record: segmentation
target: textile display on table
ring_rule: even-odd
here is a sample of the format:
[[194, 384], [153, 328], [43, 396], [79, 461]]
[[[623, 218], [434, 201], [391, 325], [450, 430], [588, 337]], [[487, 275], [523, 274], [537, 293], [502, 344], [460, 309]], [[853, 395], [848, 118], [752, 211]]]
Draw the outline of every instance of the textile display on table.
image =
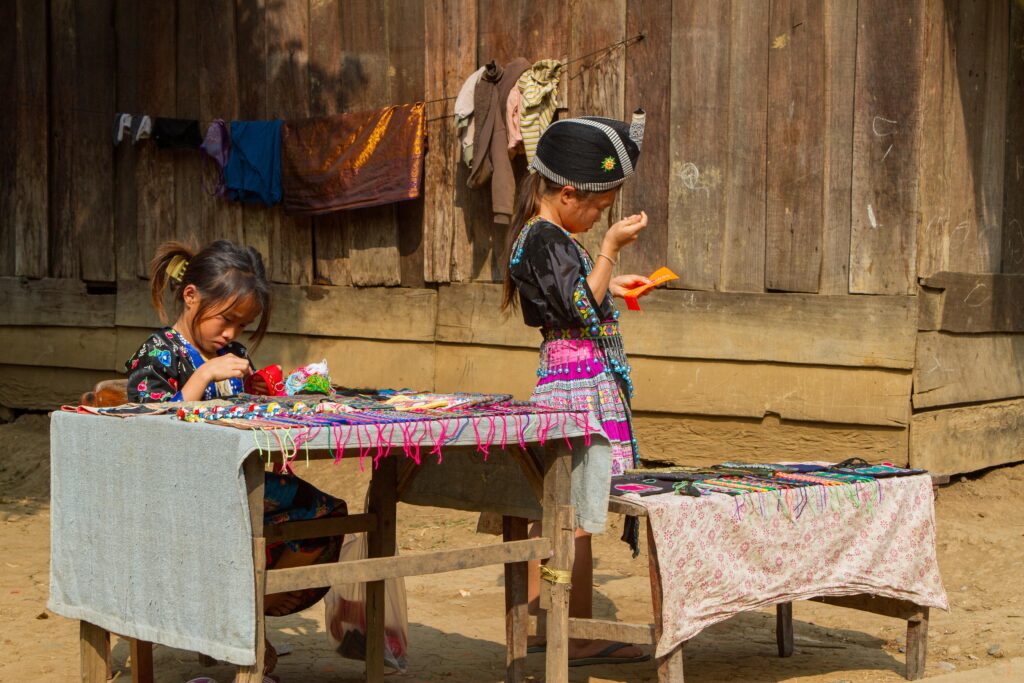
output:
[[281, 202], [282, 192], [281, 167], [281, 120], [266, 121], [232, 121], [230, 125], [230, 154], [224, 171], [225, 195], [229, 200], [251, 203], [260, 202], [270, 207]]
[[852, 483], [730, 495], [678, 495], [628, 496], [648, 510], [665, 599], [662, 603], [663, 632], [655, 654], [662, 657], [703, 630], [738, 613], [776, 604], [813, 597], [868, 594], [907, 600], [922, 606], [949, 609], [940, 577], [935, 548], [935, 527], [932, 482], [927, 474]]
[[316, 215], [340, 210], [376, 206], [416, 198], [421, 190], [425, 129], [424, 106], [423, 102], [409, 105], [392, 106], [379, 110], [285, 122], [282, 132], [284, 208], [289, 214]]
[[303, 448], [338, 451], [366, 443], [366, 457], [410, 457], [413, 447], [440, 457], [445, 449], [456, 447], [478, 448], [518, 442], [527, 444], [573, 438], [603, 440], [597, 426], [567, 413], [552, 413], [545, 418], [477, 420], [456, 417], [401, 424], [352, 425], [329, 429], [301, 428], [275, 430], [275, 438], [253, 431], [190, 423], [164, 416], [146, 416], [117, 419], [67, 412], [54, 413], [51, 424], [51, 549], [49, 610], [65, 617], [84, 620], [120, 635], [198, 652], [241, 666], [255, 663], [255, 584], [246, 486], [241, 466], [246, 456], [276, 444], [302, 444]]
[[511, 220], [515, 191], [515, 179], [509, 154], [509, 139], [506, 127], [507, 103], [510, 91], [515, 88], [520, 75], [529, 67], [529, 62], [522, 58], [516, 58], [503, 67], [492, 64], [486, 67], [474, 89], [474, 115], [473, 160], [467, 184], [471, 188], [478, 188], [491, 181], [492, 209], [495, 223], [508, 224]]
[[520, 125], [523, 143], [528, 163], [533, 161], [537, 144], [542, 134], [554, 118], [558, 86], [563, 63], [557, 60], [550, 59], [538, 61], [521, 75], [518, 81], [518, 87], [522, 96], [522, 105]]
[[596, 415], [611, 443], [613, 452], [611, 475], [616, 475], [639, 464], [637, 444], [633, 434], [629, 401], [632, 394], [630, 371], [618, 326], [618, 313], [609, 292], [599, 304], [585, 281], [593, 266], [592, 260], [584, 248], [559, 226], [535, 216], [525, 225], [512, 248], [510, 272], [519, 292], [524, 321], [527, 325], [541, 328], [544, 340], [541, 346], [537, 385], [530, 400], [536, 403], [562, 409], [586, 410]]
[[176, 148], [197, 149], [203, 142], [199, 127], [199, 121], [192, 119], [182, 119], [157, 117], [153, 119], [151, 137], [160, 149]]
[[454, 106], [454, 115], [460, 143], [461, 157], [467, 167], [472, 168], [473, 152], [473, 140], [475, 132], [474, 104], [475, 88], [486, 67], [481, 67], [464, 81], [456, 98]]

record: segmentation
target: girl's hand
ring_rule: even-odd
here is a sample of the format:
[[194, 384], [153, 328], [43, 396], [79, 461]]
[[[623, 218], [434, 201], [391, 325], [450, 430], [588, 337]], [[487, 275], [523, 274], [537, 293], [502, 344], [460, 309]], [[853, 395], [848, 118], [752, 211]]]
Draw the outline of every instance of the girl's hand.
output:
[[202, 372], [207, 383], [233, 378], [245, 378], [251, 371], [250, 362], [231, 353], [227, 353], [205, 362], [200, 367], [197, 372]]
[[[649, 283], [650, 279], [644, 276], [632, 274], [613, 277], [610, 281], [609, 288], [613, 296], [619, 297], [623, 297], [627, 291]], [[647, 290], [641, 296], [645, 295], [651, 290]]]
[[640, 214], [636, 214], [626, 217], [612, 225], [605, 235], [602, 244], [602, 252], [614, 256], [623, 247], [635, 241], [642, 230], [647, 226], [648, 220], [646, 213], [641, 210]]

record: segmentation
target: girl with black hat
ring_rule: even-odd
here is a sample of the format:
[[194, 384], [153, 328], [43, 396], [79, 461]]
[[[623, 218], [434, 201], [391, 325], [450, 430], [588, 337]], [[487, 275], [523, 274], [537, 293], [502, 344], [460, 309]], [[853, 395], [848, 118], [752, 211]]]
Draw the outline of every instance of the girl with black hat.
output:
[[[638, 111], [631, 125], [611, 119], [588, 117], [561, 120], [550, 125], [539, 140], [529, 175], [519, 185], [510, 231], [509, 260], [504, 283], [503, 310], [520, 305], [525, 324], [540, 328], [543, 335], [537, 386], [530, 400], [557, 408], [589, 411], [602, 425], [609, 442], [594, 440], [585, 453], [573, 453], [572, 501], [576, 514], [577, 535], [572, 584], [581, 588], [571, 593], [570, 617], [591, 618], [593, 566], [590, 534], [604, 532], [611, 476], [638, 465], [637, 445], [631, 423], [630, 399], [633, 387], [612, 298], [649, 281], [640, 275], [612, 275], [621, 250], [635, 241], [648, 222], [645, 212], [623, 218], [608, 229], [594, 258], [572, 236], [589, 231], [612, 204], [623, 182], [634, 173], [643, 136], [643, 111]], [[643, 661], [648, 658], [632, 645], [603, 641], [571, 641], [570, 665]], [[539, 566], [530, 566], [530, 611], [538, 609]], [[637, 554], [637, 521], [629, 517], [623, 537]]]

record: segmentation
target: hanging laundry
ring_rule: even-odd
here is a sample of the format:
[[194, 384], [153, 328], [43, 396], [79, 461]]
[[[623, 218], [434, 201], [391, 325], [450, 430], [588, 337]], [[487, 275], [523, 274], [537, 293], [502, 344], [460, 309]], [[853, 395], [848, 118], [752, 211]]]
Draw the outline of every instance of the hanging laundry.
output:
[[515, 188], [515, 179], [508, 152], [508, 134], [506, 128], [506, 113], [508, 96], [511, 89], [515, 88], [521, 74], [529, 68], [529, 61], [518, 57], [503, 68], [493, 63], [487, 65], [476, 86], [474, 97], [474, 116], [476, 125], [473, 143], [473, 162], [467, 184], [471, 188], [479, 188], [490, 179], [492, 194], [492, 207], [495, 223], [508, 224], [511, 219]]
[[153, 119], [151, 136], [155, 141], [158, 147], [163, 149], [170, 148], [182, 148], [197, 149], [203, 141], [197, 120], [188, 119], [158, 118]]
[[506, 124], [508, 140], [508, 147], [511, 157], [515, 156], [518, 150], [517, 149], [523, 142], [520, 123], [521, 118], [522, 96], [517, 86], [510, 89], [506, 105]]
[[[224, 180], [224, 170], [227, 165], [230, 149], [230, 135], [228, 127], [223, 119], [215, 119], [210, 125], [200, 148], [206, 157], [213, 162], [205, 166], [212, 170], [204, 173], [203, 182], [205, 191], [214, 196], [223, 197], [227, 191]], [[213, 181], [207, 180], [208, 176], [213, 176]]]
[[281, 164], [281, 120], [266, 121], [232, 121], [230, 125], [230, 152], [224, 175], [226, 190], [225, 196], [231, 200], [252, 203], [261, 201], [268, 206], [280, 203], [282, 195]]
[[418, 197], [421, 189], [425, 128], [424, 103], [388, 107], [380, 110], [293, 121], [284, 124], [282, 134], [284, 165], [284, 209], [291, 214], [314, 215], [336, 211], [381, 205]]
[[459, 137], [461, 156], [466, 166], [472, 168], [473, 150], [473, 139], [475, 130], [474, 107], [474, 95], [476, 86], [486, 67], [481, 67], [467, 78], [460, 89], [454, 105], [455, 122]]
[[520, 126], [528, 162], [532, 162], [535, 154], [537, 143], [541, 135], [553, 119], [556, 108], [556, 99], [560, 75], [563, 64], [557, 60], [549, 59], [536, 62], [532, 67], [519, 77], [518, 86], [523, 98]]

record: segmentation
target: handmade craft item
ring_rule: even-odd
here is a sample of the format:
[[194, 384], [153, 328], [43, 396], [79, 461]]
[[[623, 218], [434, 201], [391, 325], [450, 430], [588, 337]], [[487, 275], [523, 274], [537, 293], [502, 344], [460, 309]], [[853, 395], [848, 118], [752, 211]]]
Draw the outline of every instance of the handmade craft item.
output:
[[[270, 396], [278, 396], [287, 395], [282, 375], [282, 369], [280, 365], [272, 364], [253, 374], [246, 378], [244, 383], [245, 391], [252, 394], [260, 394]], [[255, 380], [262, 379], [266, 387], [265, 393], [257, 391]]]
[[285, 393], [290, 397], [300, 393], [310, 393], [331, 395], [333, 393], [326, 359], [317, 363], [313, 363], [299, 368], [289, 375], [284, 384]]
[[628, 309], [634, 311], [640, 311], [641, 309], [638, 298], [651, 289], [674, 279], [678, 279], [677, 275], [666, 267], [662, 267], [655, 271], [650, 277], [649, 282], [645, 284], [627, 291], [624, 296]]

